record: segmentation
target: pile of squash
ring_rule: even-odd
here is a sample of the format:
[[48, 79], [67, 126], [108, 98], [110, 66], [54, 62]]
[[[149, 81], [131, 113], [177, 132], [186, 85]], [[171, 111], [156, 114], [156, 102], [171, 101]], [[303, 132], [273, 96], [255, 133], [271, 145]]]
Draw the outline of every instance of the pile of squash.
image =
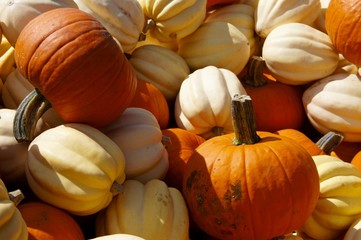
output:
[[361, 26], [361, 2], [353, 0], [125, 0], [2, 0], [0, 7], [0, 239], [48, 239], [201, 240], [361, 240], [361, 36], [358, 31]]

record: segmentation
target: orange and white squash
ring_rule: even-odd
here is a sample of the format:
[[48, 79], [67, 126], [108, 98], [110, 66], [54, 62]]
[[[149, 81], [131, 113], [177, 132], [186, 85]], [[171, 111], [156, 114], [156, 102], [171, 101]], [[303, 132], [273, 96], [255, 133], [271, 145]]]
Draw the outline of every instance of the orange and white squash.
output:
[[167, 152], [162, 142], [162, 132], [155, 116], [149, 111], [142, 108], [128, 107], [118, 119], [101, 130], [122, 150], [125, 158], [125, 173], [127, 179], [134, 179], [144, 183], [152, 179], [163, 179], [167, 172], [169, 165]]
[[301, 23], [287, 23], [289, 24], [284, 24], [272, 30], [265, 40], [262, 49], [262, 55], [269, 71], [282, 83], [294, 85], [302, 85], [326, 77], [334, 72], [338, 65], [339, 59], [339, 55], [335, 50], [327, 34], [324, 33], [308, 25]]

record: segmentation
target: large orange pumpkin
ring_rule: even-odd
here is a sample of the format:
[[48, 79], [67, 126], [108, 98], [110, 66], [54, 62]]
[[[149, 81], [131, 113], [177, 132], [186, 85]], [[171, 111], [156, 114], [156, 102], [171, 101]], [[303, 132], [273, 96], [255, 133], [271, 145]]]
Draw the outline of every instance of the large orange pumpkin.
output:
[[[241, 100], [241, 104], [236, 104], [232, 107], [235, 118], [235, 133], [214, 137], [207, 140], [198, 147], [189, 159], [185, 169], [183, 183], [183, 192], [191, 217], [198, 226], [209, 235], [224, 240], [250, 240], [269, 239], [286, 234], [301, 227], [315, 207], [319, 193], [319, 179], [317, 169], [311, 155], [297, 142], [286, 137], [268, 132], [255, 131], [254, 117], [243, 117], [250, 116], [247, 112], [252, 109], [247, 98]], [[243, 116], [240, 121], [239, 116]], [[235, 99], [234, 103], [239, 101]]]
[[325, 18], [325, 26], [327, 33], [336, 49], [340, 53], [348, 60], [353, 63], [359, 67], [361, 67], [361, 35], [358, 30], [361, 28], [361, 1], [353, 0], [331, 0], [326, 11]]
[[[135, 73], [119, 45], [101, 23], [89, 14], [75, 8], [59, 8], [45, 12], [33, 19], [24, 27], [19, 36], [15, 48], [15, 61], [20, 72], [37, 88], [31, 93], [34, 99], [40, 98], [43, 102], [45, 98], [65, 122], [81, 122], [97, 127], [105, 126], [119, 117], [132, 100], [136, 89], [136, 78]], [[35, 97], [40, 95], [44, 97]]]

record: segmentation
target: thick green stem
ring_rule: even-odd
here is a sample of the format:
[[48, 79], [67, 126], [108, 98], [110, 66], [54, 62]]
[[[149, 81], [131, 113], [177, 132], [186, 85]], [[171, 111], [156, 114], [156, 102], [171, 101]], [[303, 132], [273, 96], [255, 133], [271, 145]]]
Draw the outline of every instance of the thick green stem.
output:
[[330, 131], [321, 137], [316, 143], [317, 146], [325, 153], [329, 155], [333, 150], [336, 147], [342, 142], [344, 137], [342, 133], [334, 132], [335, 131]]
[[37, 123], [41, 116], [51, 107], [51, 103], [42, 95], [38, 89], [35, 89], [29, 93], [22, 101], [16, 111], [14, 120], [13, 125], [13, 130], [14, 136], [18, 142], [29, 142], [33, 140], [35, 136], [35, 131]]
[[232, 100], [232, 108], [231, 108], [233, 124], [235, 135], [233, 142], [235, 145], [248, 144], [252, 144], [256, 143], [261, 140], [257, 133], [256, 128], [254, 113], [252, 101], [249, 95], [235, 95]]
[[244, 77], [244, 83], [249, 86], [254, 87], [259, 87], [267, 84], [267, 80], [263, 73], [264, 73], [265, 63], [264, 59], [262, 57], [258, 56], [252, 56], [249, 61], [248, 64], [247, 69], [248, 69], [246, 74]]

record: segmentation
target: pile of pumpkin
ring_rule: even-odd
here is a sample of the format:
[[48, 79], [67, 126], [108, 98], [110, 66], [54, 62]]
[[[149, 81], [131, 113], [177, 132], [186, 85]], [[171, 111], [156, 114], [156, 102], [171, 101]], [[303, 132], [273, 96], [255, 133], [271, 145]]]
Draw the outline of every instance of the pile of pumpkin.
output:
[[307, 1], [285, 0], [185, 0], [181, 1], [153, 0], [5, 0], [0, 2], [0, 91], [0, 239], [54, 239], [213, 240], [269, 240], [274, 239], [359, 240], [361, 235], [361, 80], [359, 68], [361, 64], [361, 35], [357, 33], [361, 23], [361, 2], [353, 0], [315, 0]]

